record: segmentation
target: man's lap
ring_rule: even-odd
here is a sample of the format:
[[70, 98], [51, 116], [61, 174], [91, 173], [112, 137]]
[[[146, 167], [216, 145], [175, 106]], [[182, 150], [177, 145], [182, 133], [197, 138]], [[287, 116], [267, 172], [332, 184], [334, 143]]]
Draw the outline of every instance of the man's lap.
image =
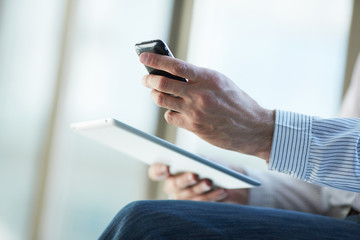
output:
[[99, 239], [355, 239], [358, 235], [360, 240], [360, 225], [353, 222], [304, 213], [282, 210], [221, 203], [167, 200], [165, 201], [140, 201], [131, 203], [122, 209], [112, 221]]

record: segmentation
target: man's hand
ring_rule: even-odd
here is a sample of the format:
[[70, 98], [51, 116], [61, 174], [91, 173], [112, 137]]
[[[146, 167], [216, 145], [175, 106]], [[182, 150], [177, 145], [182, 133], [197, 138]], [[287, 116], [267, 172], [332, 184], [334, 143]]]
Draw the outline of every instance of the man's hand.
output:
[[148, 174], [151, 180], [157, 181], [165, 179], [164, 191], [173, 199], [178, 200], [212, 201], [241, 204], [247, 204], [248, 200], [248, 189], [232, 189], [214, 188], [211, 181], [208, 179], [199, 179], [195, 173], [188, 172], [175, 175], [171, 175], [169, 170], [169, 166], [161, 164], [154, 164], [149, 167]]
[[244, 92], [240, 89], [229, 79], [221, 73], [208, 69], [198, 67], [183, 61], [169, 57], [156, 54], [144, 53], [140, 55], [140, 61], [145, 65], [158, 69], [166, 71], [174, 75], [183, 77], [189, 79], [188, 83], [178, 81], [161, 76], [155, 75], [146, 75], [143, 79], [143, 84], [147, 87], [153, 89], [151, 93], [152, 98], [157, 105], [169, 109], [165, 114], [165, 118], [168, 123], [189, 130], [208, 142], [219, 147], [260, 157], [269, 161], [271, 147], [274, 124], [274, 111], [265, 109], [260, 106]]

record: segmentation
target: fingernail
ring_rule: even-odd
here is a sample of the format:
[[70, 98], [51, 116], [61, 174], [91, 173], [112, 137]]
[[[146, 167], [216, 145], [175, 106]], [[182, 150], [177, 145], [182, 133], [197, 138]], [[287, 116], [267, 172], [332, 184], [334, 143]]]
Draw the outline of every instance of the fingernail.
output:
[[169, 176], [167, 166], [163, 165], [164, 166], [160, 166], [157, 171], [156, 181], [157, 180], [159, 180], [157, 181], [162, 180]]
[[188, 174], [188, 177], [189, 185], [192, 185], [196, 183], [196, 178], [195, 180], [193, 174]]
[[159, 170], [159, 171], [161, 175], [166, 175], [167, 177], [168, 173], [168, 167], [166, 165], [162, 165]]
[[211, 186], [210, 186], [206, 183], [202, 183], [201, 188], [201, 189], [203, 192], [207, 192], [207, 191], [211, 190]]
[[142, 53], [140, 56], [140, 62], [142, 63], [146, 63], [146, 62], [148, 58], [148, 54], [146, 53]]

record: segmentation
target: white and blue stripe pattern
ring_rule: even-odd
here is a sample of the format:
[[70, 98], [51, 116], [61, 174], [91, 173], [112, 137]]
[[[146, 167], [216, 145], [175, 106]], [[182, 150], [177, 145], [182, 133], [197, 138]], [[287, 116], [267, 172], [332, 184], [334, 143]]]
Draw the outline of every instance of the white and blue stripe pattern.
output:
[[269, 163], [269, 169], [289, 174], [295, 177], [306, 181], [325, 186], [329, 186], [355, 192], [360, 192], [360, 118], [342, 118], [324, 119], [296, 113], [276, 110], [275, 124], [271, 155]]

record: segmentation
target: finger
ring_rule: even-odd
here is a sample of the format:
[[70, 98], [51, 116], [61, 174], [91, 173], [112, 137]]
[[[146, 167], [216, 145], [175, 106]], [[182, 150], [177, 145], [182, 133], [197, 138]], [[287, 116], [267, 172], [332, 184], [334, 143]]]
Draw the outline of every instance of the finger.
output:
[[190, 199], [197, 196], [209, 191], [212, 189], [212, 183], [211, 181], [207, 179], [203, 179], [194, 185], [177, 192], [177, 193], [172, 194], [172, 198], [176, 200], [185, 200]]
[[151, 93], [151, 97], [156, 104], [161, 107], [173, 110], [174, 111], [181, 112], [183, 104], [183, 99], [178, 97], [176, 97], [160, 92], [159, 92], [156, 90], [152, 90]]
[[208, 201], [215, 202], [225, 200], [228, 196], [228, 194], [226, 190], [221, 188], [219, 188], [201, 195], [196, 196], [188, 200], [201, 201]]
[[186, 83], [179, 81], [175, 81], [172, 79], [163, 76], [151, 74], [150, 74], [143, 76], [142, 83], [143, 85], [148, 88], [154, 89], [158, 91], [178, 96], [182, 96], [185, 89], [186, 92], [187, 83]]
[[186, 120], [186, 116], [179, 111], [175, 112], [176, 111], [167, 110], [164, 115], [164, 117], [168, 124], [170, 124], [174, 126], [179, 127], [186, 128], [186, 124], [187, 124]]
[[140, 62], [147, 66], [157, 69], [165, 71], [177, 76], [183, 77], [193, 81], [196, 81], [198, 77], [201, 73], [201, 68], [181, 60], [174, 58], [158, 54], [150, 53], [142, 53], [140, 56]]
[[183, 189], [195, 184], [196, 183], [198, 182], [198, 177], [196, 174], [192, 173], [182, 173], [177, 175], [168, 177], [165, 182], [164, 187], [164, 192], [168, 194], [172, 194], [180, 191]]
[[148, 174], [149, 178], [155, 181], [163, 180], [164, 179], [169, 176], [170, 176], [169, 166], [160, 163], [156, 163], [152, 165], [148, 168]]

